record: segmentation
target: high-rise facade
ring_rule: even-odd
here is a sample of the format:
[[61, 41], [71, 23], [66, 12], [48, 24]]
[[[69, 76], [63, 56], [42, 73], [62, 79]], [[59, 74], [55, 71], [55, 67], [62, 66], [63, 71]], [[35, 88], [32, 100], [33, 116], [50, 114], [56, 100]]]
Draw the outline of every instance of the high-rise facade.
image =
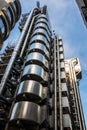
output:
[[87, 28], [87, 0], [76, 0], [77, 3], [80, 11], [83, 19], [86, 26]]
[[11, 30], [14, 26], [15, 24], [18, 20], [20, 16], [21, 12], [21, 6], [19, 0], [0, 0], [0, 46], [1, 46], [3, 42], [8, 36]]
[[74, 58], [72, 59], [66, 60], [65, 62], [65, 66], [67, 81], [68, 88], [69, 94], [69, 99], [71, 111], [71, 115], [72, 125], [73, 129], [80, 130], [78, 129], [82, 130], [86, 130], [85, 126], [84, 115], [83, 113], [81, 100], [79, 90], [79, 86], [78, 88], [79, 84], [79, 81], [82, 77], [80, 65], [79, 60], [78, 58]]
[[78, 85], [79, 79], [81, 79], [81, 71], [79, 61], [77, 58], [71, 59], [65, 61], [64, 56], [63, 45], [62, 40], [56, 35], [52, 32], [48, 14], [46, 5], [40, 9], [39, 2], [36, 8], [32, 9], [29, 13], [24, 15], [20, 23], [19, 27], [21, 31], [21, 34], [17, 44], [13, 52], [7, 67], [1, 80], [0, 87], [0, 115], [0, 129], [3, 130], [86, 130], [83, 112], [82, 113], [82, 109], [80, 97]]

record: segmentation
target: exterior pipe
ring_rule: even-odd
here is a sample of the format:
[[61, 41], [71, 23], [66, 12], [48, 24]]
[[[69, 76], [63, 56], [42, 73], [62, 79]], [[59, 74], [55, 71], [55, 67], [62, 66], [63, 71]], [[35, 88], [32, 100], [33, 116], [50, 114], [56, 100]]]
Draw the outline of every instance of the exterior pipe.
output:
[[61, 87], [61, 83], [60, 70], [60, 63], [59, 50], [59, 46], [58, 41], [59, 43], [58, 38], [57, 36], [57, 49], [58, 53], [57, 51], [58, 60], [57, 65], [58, 63], [58, 77], [59, 91], [59, 112], [60, 116], [59, 114], [60, 124], [60, 130], [63, 130], [63, 119], [62, 106], [62, 100]]
[[23, 30], [20, 37], [17, 45], [14, 50], [8, 65], [4, 74], [2, 78], [2, 80], [0, 86], [0, 95], [2, 95], [3, 91], [4, 91], [6, 82], [7, 82], [7, 78], [8, 78], [11, 71], [13, 65], [17, 56], [21, 46], [22, 46], [23, 43], [26, 36], [26, 32], [27, 32], [32, 18], [33, 17], [33, 13], [35, 9], [33, 9], [30, 13], [30, 14], [27, 20]]
[[29, 40], [31, 30], [35, 19], [38, 15], [34, 16], [32, 20], [28, 31], [23, 45], [20, 55], [20, 57], [22, 57], [27, 44], [28, 38]]
[[57, 122], [58, 124], [57, 115], [57, 84], [56, 79], [57, 81], [56, 68], [56, 39], [54, 37], [54, 130], [57, 130]]
[[80, 127], [81, 130], [82, 130], [81, 122], [80, 117], [80, 115], [78, 103], [76, 93], [76, 88], [74, 78], [75, 80], [75, 76], [73, 70], [74, 72], [73, 67], [74, 67], [72, 61], [68, 64], [70, 64], [70, 73], [71, 81], [71, 85], [73, 85], [74, 92], [76, 103], [76, 107], [78, 115], [78, 119]]
[[[82, 112], [82, 107], [81, 107], [81, 98], [80, 98], [79, 90], [78, 90], [79, 89], [77, 84], [76, 74], [75, 74], [75, 69], [74, 69], [75, 68], [72, 61], [72, 71], [73, 71], [73, 75], [75, 80], [74, 80], [74, 84], [75, 84], [75, 91], [77, 96], [77, 100], [78, 100], [78, 109], [81, 109], [79, 110], [79, 117], [81, 113], [81, 120], [79, 119], [80, 120], [80, 127], [81, 127], [81, 129], [86, 130], [86, 127], [84, 122], [83, 112]], [[80, 117], [79, 118], [80, 118]]]
[[[77, 94], [79, 102], [79, 106], [81, 114], [82, 121], [83, 129], [84, 130], [86, 130], [85, 121], [83, 111], [81, 100], [80, 95], [79, 91], [80, 93], [78, 85], [77, 86]], [[77, 84], [77, 82], [75, 83]]]

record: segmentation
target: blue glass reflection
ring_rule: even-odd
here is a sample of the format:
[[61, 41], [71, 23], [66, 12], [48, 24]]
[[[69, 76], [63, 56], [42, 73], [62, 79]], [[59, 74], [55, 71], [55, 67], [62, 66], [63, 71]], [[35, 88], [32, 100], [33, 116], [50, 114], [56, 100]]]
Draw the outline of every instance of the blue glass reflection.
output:
[[10, 21], [11, 24], [12, 21], [12, 17], [11, 12], [8, 7], [6, 10], [6, 12]]
[[17, 8], [15, 2], [12, 2], [11, 5], [12, 5], [14, 10], [15, 10], [15, 13], [17, 13]]
[[5, 27], [3, 19], [0, 17], [0, 29], [3, 35], [4, 35], [5, 31]]

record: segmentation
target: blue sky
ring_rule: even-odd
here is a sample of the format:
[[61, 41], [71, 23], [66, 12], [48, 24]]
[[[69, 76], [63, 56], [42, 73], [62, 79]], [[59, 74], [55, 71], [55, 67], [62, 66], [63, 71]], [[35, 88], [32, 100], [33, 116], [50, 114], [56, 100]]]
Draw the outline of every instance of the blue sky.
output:
[[[76, 57], [78, 57], [80, 61], [82, 70], [82, 79], [80, 82], [80, 91], [83, 107], [85, 118], [86, 124], [87, 126], [87, 30], [85, 26], [76, 3], [75, 0], [41, 0], [41, 3], [42, 7], [45, 3], [48, 7], [48, 11], [52, 27], [52, 29], [56, 31], [57, 34], [61, 37], [62, 37], [64, 46], [65, 57], [66, 59]], [[36, 0], [20, 0], [22, 5], [22, 13], [26, 13], [32, 9], [36, 4]], [[7, 46], [8, 41], [16, 41], [16, 43], [19, 36], [19, 32], [17, 28], [18, 27], [18, 23], [17, 23], [15, 28], [11, 33], [10, 37], [9, 38], [5, 43], [3, 48], [3, 50], [6, 44]]]

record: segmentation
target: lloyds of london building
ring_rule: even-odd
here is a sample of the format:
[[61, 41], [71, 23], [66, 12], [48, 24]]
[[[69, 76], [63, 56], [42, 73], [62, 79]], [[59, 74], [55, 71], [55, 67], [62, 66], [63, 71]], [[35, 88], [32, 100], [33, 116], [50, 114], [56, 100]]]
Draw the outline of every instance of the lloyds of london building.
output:
[[[74, 58], [66, 60], [64, 58], [63, 44], [62, 40], [55, 34], [52, 31], [50, 23], [51, 20], [48, 15], [47, 6], [40, 7], [39, 3], [37, 1], [37, 6], [29, 12], [22, 17], [20, 24], [19, 22], [19, 27], [21, 34], [17, 43], [16, 47], [14, 48], [7, 46], [6, 50], [0, 57], [0, 130], [86, 130], [83, 112], [81, 102], [79, 88], [79, 81], [82, 77], [80, 63], [78, 58]], [[11, 29], [13, 28], [16, 22], [20, 18], [21, 8], [19, 0], [6, 0], [3, 5], [5, 7], [1, 8], [0, 15], [0, 30], [1, 32], [0, 37], [1, 45], [9, 34]]]

